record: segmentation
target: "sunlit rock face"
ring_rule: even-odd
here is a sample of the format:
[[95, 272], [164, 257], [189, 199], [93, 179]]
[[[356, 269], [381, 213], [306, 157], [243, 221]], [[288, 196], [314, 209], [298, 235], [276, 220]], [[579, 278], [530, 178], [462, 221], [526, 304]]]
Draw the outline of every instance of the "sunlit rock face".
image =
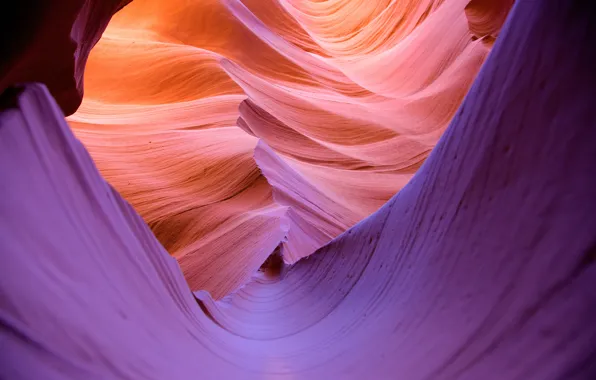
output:
[[[374, 78], [400, 59], [380, 60], [367, 79], [358, 53], [351, 59], [346, 50], [369, 54], [348, 29], [333, 38], [334, 23], [317, 14], [331, 2], [281, 4], [292, 19], [268, 16], [274, 5], [257, 10], [230, 1], [199, 25], [223, 31], [207, 40], [215, 52], [235, 37], [238, 57], [215, 58], [212, 65], [231, 87], [228, 93], [192, 99], [196, 86], [185, 90], [189, 97], [155, 100], [141, 80], [136, 98], [100, 99], [126, 93], [117, 89], [114, 72], [92, 86], [115, 86], [89, 95], [80, 112], [65, 122], [72, 98], [60, 96], [55, 83], [76, 83], [76, 71], [67, 69], [55, 77], [20, 69], [48, 56], [3, 43], [0, 117], [0, 379], [270, 379], [547, 380], [596, 378], [596, 293], [596, 165], [596, 75], [596, 15], [588, 1], [548, 0], [517, 2], [502, 29], [492, 24], [505, 13], [511, 2], [472, 1], [457, 11], [468, 30], [467, 45], [492, 50], [442, 136], [413, 176], [402, 188], [375, 212], [372, 200], [384, 174], [395, 180], [406, 175], [382, 161], [382, 146], [399, 137], [412, 152], [430, 142], [434, 132], [416, 114], [431, 118], [435, 107], [415, 105], [424, 98], [407, 81], [422, 75], [415, 69], [399, 83]], [[98, 6], [83, 25], [95, 37], [110, 17], [111, 2], [85, 2], [77, 12], [67, 1], [62, 13], [74, 16], [52, 24], [69, 35], [86, 8]], [[369, 14], [372, 23], [384, 20], [383, 6], [342, 11], [351, 2], [335, 4], [342, 21], [355, 13]], [[246, 47], [255, 34], [284, 52], [287, 61], [261, 60], [273, 52]], [[177, 30], [199, 19], [183, 4], [178, 24], [162, 24], [162, 30]], [[164, 61], [161, 79], [145, 74], [157, 86], [177, 78], [167, 76], [177, 59]], [[151, 53], [119, 74], [149, 72]], [[197, 36], [179, 35], [174, 42], [156, 34], [165, 44], [184, 45]], [[233, 102], [239, 105], [230, 125], [220, 117]], [[235, 20], [256, 33], [239, 34], [224, 21]], [[159, 21], [169, 8], [156, 5], [146, 12]], [[349, 139], [322, 121], [340, 121]], [[408, 88], [413, 98], [404, 101], [395, 87]], [[419, 3], [399, 2], [403, 16]], [[379, 27], [371, 49], [390, 30]], [[308, 25], [309, 33], [295, 35], [296, 23]], [[403, 148], [384, 151], [399, 161]], [[66, 62], [69, 54], [56, 48], [57, 59]], [[397, 131], [407, 118], [416, 128]], [[238, 190], [223, 201], [220, 195], [231, 187]], [[141, 40], [153, 32], [127, 32]], [[193, 294], [186, 282], [204, 284]], [[413, 29], [404, 50], [421, 32]], [[426, 16], [446, 10], [447, 0]], [[336, 222], [337, 236], [323, 228]], [[297, 258], [331, 238], [313, 254]], [[251, 14], [272, 25], [269, 29], [255, 21]], [[46, 40], [60, 45], [63, 33]], [[201, 114], [211, 115], [210, 123], [201, 122]], [[366, 91], [352, 92], [355, 81]], [[75, 46], [93, 46], [90, 38]], [[113, 56], [128, 50], [119, 45]], [[179, 87], [196, 78], [192, 73]], [[66, 92], [80, 94], [75, 85]]]
[[133, 2], [115, 16], [90, 57], [85, 75], [85, 98], [79, 111], [68, 121], [90, 152], [104, 177], [136, 208], [168, 251], [177, 258], [192, 290], [206, 289], [218, 299], [244, 285], [278, 245], [285, 261], [291, 264], [313, 252], [380, 207], [409, 181], [442, 135], [484, 61], [512, 2], [411, 0], [407, 1], [369, 0], [301, 1], [293, 0], [210, 0], [204, 1], [152, 0]]

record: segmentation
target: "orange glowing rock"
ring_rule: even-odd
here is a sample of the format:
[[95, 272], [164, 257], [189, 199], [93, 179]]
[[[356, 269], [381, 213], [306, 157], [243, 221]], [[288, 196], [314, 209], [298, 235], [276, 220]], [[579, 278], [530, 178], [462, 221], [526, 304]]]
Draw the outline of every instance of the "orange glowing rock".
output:
[[[86, 95], [80, 110], [68, 120], [93, 157], [104, 177], [136, 208], [165, 247], [178, 260], [192, 289], [206, 289], [218, 299], [245, 284], [277, 245], [286, 263], [292, 263], [310, 254], [377, 209], [406, 184], [431, 151], [454, 114], [487, 55], [485, 39], [477, 40], [478, 33], [495, 36], [503, 20], [485, 25], [495, 6], [460, 0], [434, 1], [339, 0], [326, 2], [285, 0], [213, 1], [149, 0], [130, 4], [116, 15], [90, 57], [85, 77]], [[510, 5], [502, 4], [496, 9], [505, 16]]]

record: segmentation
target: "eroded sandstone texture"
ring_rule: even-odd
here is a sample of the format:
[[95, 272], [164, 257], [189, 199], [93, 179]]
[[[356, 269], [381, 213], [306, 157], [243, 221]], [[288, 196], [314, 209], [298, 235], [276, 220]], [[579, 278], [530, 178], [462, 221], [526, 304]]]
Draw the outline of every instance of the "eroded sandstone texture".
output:
[[389, 1], [381, 0], [299, 1], [279, 0], [134, 1], [115, 16], [90, 58], [86, 74], [86, 96], [80, 109], [68, 121], [89, 150], [103, 176], [135, 207], [167, 250], [176, 257], [192, 290], [205, 289], [219, 299], [245, 284], [277, 245], [285, 261], [289, 264], [307, 256], [379, 208], [408, 182], [444, 132], [486, 57], [511, 6], [511, 1], [427, 0]]
[[[590, 379], [596, 377], [596, 107], [596, 45], [596, 18], [588, 1], [517, 1], [502, 29], [493, 27], [486, 14], [500, 15], [510, 2], [380, 2], [335, 1], [343, 30], [335, 31], [337, 19], [320, 16], [329, 3], [289, 1], [251, 7], [256, 2], [147, 2], [130, 3], [116, 18], [89, 61], [85, 102], [67, 124], [63, 115], [73, 103], [58, 94], [51, 80], [33, 76], [15, 82], [8, 75], [19, 66], [3, 62], [0, 125], [0, 351], [0, 379]], [[117, 5], [88, 19], [83, 29], [96, 31], [77, 46], [91, 46]], [[201, 7], [218, 10], [201, 27], [221, 28], [222, 35], [190, 32]], [[381, 28], [391, 6], [401, 7], [404, 31], [392, 34]], [[363, 25], [347, 16], [356, 13], [370, 18], [370, 33], [349, 34]], [[219, 74], [222, 83], [209, 91], [200, 87]], [[396, 50], [372, 53], [391, 37]], [[184, 61], [177, 49], [191, 50], [198, 61]], [[128, 39], [158, 46], [138, 48], [120, 43]], [[192, 71], [186, 79], [175, 75], [178, 63]], [[492, 45], [491, 51], [462, 102], [463, 97]], [[106, 80], [118, 69], [123, 82]], [[85, 12], [74, 10], [68, 27]], [[444, 65], [446, 55], [463, 65]], [[268, 46], [248, 48], [256, 38]], [[294, 21], [311, 32], [298, 34]], [[141, 19], [138, 30], [123, 27]], [[421, 23], [407, 16], [419, 11]], [[45, 83], [15, 85], [23, 80]], [[399, 190], [386, 204], [383, 197]], [[240, 192], [221, 198], [231, 188]], [[128, 51], [135, 57], [117, 59]]]

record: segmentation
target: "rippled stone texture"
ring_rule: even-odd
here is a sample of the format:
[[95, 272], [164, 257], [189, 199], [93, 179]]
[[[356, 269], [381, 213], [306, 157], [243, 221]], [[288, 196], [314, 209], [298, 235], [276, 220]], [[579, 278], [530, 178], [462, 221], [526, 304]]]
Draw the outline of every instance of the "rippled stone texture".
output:
[[220, 1], [149, 0], [134, 2], [117, 14], [91, 56], [86, 74], [86, 95], [81, 109], [68, 120], [105, 177], [144, 218], [165, 248], [178, 260], [192, 290], [206, 289], [218, 299], [244, 285], [277, 245], [287, 264], [309, 255], [376, 210], [405, 185], [427, 157], [448, 124], [480, 68], [511, 6], [508, 1], [430, 0], [356, 0], [312, 1], [280, 0]]
[[0, 116], [1, 236], [0, 331], [3, 348], [0, 377], [22, 379], [196, 379], [490, 379], [589, 379], [596, 376], [595, 276], [596, 180], [596, 110], [591, 102], [596, 96], [596, 78], [594, 74], [596, 22], [589, 3], [549, 0], [517, 3], [490, 56], [443, 137], [412, 180], [385, 205], [313, 255], [286, 269], [281, 280], [257, 272], [254, 281], [229, 298], [215, 303], [202, 291], [193, 297], [175, 260], [163, 249], [139, 215], [101, 177], [83, 146], [76, 140], [48, 91], [41, 85], [27, 85], [19, 95], [11, 91]]

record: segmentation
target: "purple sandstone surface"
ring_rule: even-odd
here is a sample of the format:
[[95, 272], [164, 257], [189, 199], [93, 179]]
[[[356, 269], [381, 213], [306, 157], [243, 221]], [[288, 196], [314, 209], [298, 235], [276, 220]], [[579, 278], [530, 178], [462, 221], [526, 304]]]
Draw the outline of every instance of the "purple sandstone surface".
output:
[[62, 112], [44, 85], [31, 83], [4, 92], [0, 120], [0, 328], [0, 379], [500, 379], [591, 379], [596, 377], [596, 76], [596, 18], [587, 1], [517, 1], [490, 56], [445, 134], [415, 177], [382, 208], [309, 257], [284, 270], [283, 277], [260, 277], [217, 304], [204, 292], [191, 293], [175, 260], [167, 254], [138, 214], [102, 178], [82, 144], [73, 135]]

